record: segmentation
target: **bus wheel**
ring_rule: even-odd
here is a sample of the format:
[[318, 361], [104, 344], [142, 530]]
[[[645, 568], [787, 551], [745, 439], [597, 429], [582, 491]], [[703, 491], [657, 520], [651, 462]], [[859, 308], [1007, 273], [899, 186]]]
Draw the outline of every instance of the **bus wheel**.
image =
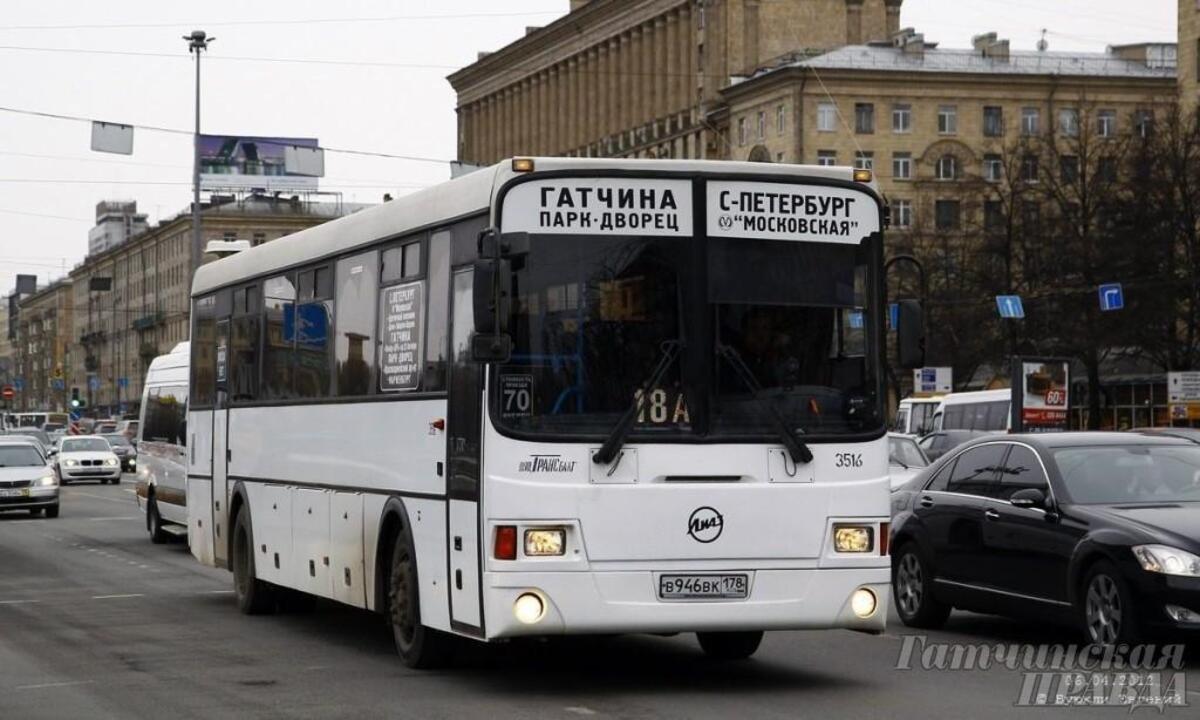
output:
[[276, 605], [275, 593], [271, 585], [256, 578], [255, 570], [254, 547], [248, 509], [242, 508], [235, 520], [232, 559], [235, 592], [239, 609], [245, 614], [251, 615], [268, 613], [274, 610]]
[[743, 631], [741, 632], [698, 632], [697, 637], [700, 645], [705, 654], [715, 659], [726, 660], [738, 660], [747, 658], [754, 654], [760, 645], [764, 633], [760, 631]]
[[452, 638], [441, 632], [421, 624], [419, 608], [419, 589], [416, 582], [416, 559], [403, 530], [398, 534], [393, 552], [388, 591], [388, 615], [397, 651], [406, 666], [416, 669], [434, 668], [444, 664], [449, 660]]
[[157, 503], [154, 494], [150, 492], [147, 503], [147, 529], [152, 543], [157, 544], [162, 544], [168, 539], [168, 535], [163, 529], [161, 516], [157, 507]]

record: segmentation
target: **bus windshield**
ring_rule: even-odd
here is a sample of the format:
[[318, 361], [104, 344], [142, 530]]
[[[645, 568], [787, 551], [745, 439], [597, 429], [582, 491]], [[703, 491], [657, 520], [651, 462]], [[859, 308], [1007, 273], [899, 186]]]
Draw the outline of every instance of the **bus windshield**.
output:
[[[696, 251], [694, 238], [588, 235], [540, 235], [531, 237], [529, 253], [513, 261], [512, 360], [498, 369], [495, 415], [500, 424], [514, 430], [550, 436], [575, 435], [604, 436], [635, 402], [638, 412], [631, 434], [646, 440], [672, 436], [759, 437], [772, 435], [774, 412], [801, 435], [844, 435], [881, 429], [874, 351], [868, 345], [873, 320], [867, 287], [869, 244], [794, 242], [774, 240], [710, 238], [704, 255]], [[642, 392], [671, 340], [684, 347], [653, 388]], [[706, 408], [704, 419], [695, 415], [693, 406]], [[706, 286], [694, 279], [707, 276]]]

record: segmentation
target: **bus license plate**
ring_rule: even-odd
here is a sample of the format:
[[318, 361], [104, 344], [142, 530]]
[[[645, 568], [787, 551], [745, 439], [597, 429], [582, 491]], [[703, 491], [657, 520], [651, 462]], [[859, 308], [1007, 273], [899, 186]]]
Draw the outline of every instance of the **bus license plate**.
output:
[[659, 577], [659, 598], [665, 600], [688, 599], [745, 599], [748, 595], [748, 574], [724, 574], [720, 575], [704, 574], [683, 575], [665, 574]]

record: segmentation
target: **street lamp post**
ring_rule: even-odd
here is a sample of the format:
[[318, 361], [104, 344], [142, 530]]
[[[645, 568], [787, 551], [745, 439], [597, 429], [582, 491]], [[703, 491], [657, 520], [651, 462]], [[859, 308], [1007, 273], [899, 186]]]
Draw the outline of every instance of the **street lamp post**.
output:
[[201, 245], [200, 177], [200, 123], [201, 113], [200, 76], [201, 54], [215, 38], [209, 37], [201, 30], [195, 30], [189, 35], [182, 38], [188, 42], [189, 53], [195, 54], [195, 116], [193, 170], [192, 239], [190, 254], [190, 272], [194, 272], [199, 264]]

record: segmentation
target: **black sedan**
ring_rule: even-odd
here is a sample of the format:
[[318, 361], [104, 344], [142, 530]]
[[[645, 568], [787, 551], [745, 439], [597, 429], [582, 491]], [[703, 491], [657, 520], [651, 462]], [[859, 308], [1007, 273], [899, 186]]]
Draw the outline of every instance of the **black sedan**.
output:
[[137, 468], [137, 455], [136, 448], [127, 437], [119, 433], [109, 433], [101, 436], [108, 440], [114, 454], [116, 454], [121, 463], [123, 472], [135, 472]]
[[892, 496], [893, 590], [898, 613], [905, 625], [934, 628], [945, 622], [952, 608], [1065, 622], [1081, 627], [1089, 642], [1110, 646], [1134, 642], [1148, 635], [1169, 635], [1200, 630], [1200, 446], [1177, 438], [1141, 436], [1129, 433], [1065, 433], [1057, 434], [991, 436], [960, 446]]

